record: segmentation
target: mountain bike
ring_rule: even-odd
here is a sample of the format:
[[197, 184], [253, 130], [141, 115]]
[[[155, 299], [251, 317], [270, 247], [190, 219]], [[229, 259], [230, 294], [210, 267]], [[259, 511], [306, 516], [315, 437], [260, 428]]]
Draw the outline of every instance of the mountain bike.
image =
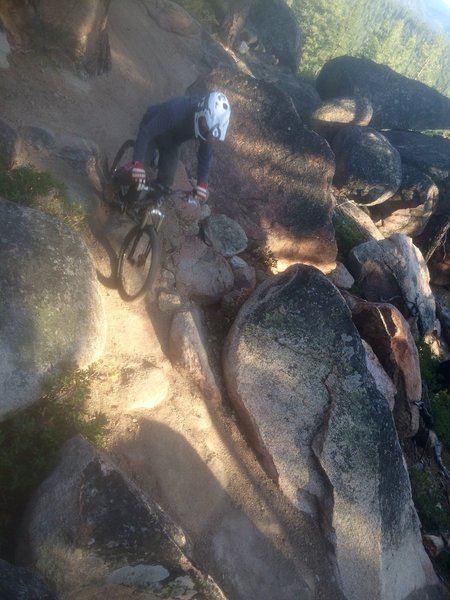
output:
[[113, 161], [109, 173], [109, 183], [114, 189], [114, 199], [106, 202], [130, 217], [134, 224], [125, 237], [119, 251], [116, 276], [119, 293], [124, 300], [133, 301], [142, 298], [151, 288], [156, 278], [159, 269], [161, 258], [161, 241], [158, 234], [165, 216], [162, 209], [163, 197], [174, 193], [169, 188], [155, 188], [147, 183], [142, 193], [137, 193], [131, 184], [113, 183], [120, 169], [132, 161], [132, 153], [134, 146], [134, 140], [127, 140], [120, 148]]
[[132, 162], [134, 145], [134, 140], [127, 140], [119, 149], [108, 172], [108, 185], [112, 186], [114, 197], [112, 201], [104, 198], [105, 202], [112, 207], [127, 215], [135, 223], [125, 237], [119, 250], [116, 277], [119, 294], [126, 301], [133, 301], [142, 298], [151, 288], [157, 276], [161, 262], [162, 246], [159, 232], [165, 217], [163, 206], [165, 200], [172, 196], [182, 197], [190, 203], [198, 204], [186, 190], [178, 190], [152, 184], [147, 181], [143, 191], [138, 193], [127, 177], [121, 178], [125, 183], [114, 182], [122, 168]]

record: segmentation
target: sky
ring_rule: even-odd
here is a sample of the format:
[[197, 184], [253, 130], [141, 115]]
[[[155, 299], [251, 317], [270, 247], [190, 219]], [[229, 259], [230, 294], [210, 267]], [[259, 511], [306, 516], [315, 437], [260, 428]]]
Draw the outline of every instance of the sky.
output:
[[439, 29], [446, 31], [450, 37], [450, 0], [406, 0], [402, 1], [408, 5], [432, 25]]

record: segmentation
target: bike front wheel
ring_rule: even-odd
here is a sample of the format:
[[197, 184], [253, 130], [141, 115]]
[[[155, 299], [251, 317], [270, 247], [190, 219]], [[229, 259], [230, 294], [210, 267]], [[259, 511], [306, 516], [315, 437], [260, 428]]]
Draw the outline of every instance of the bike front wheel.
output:
[[159, 269], [161, 252], [159, 238], [153, 226], [148, 226], [143, 229], [136, 225], [129, 231], [124, 240], [119, 253], [117, 276], [117, 280], [119, 292], [122, 298], [127, 301], [131, 301], [136, 300], [142, 297], [149, 291], [155, 280]]

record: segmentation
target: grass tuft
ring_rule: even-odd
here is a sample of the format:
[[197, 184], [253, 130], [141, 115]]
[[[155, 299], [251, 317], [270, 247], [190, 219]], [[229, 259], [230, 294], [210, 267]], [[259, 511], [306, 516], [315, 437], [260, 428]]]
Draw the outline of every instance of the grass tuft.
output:
[[9, 170], [0, 160], [0, 195], [8, 200], [22, 204], [29, 207], [38, 209], [59, 219], [67, 226], [78, 232], [86, 222], [86, 216], [81, 205], [69, 202], [67, 195], [67, 189], [65, 185], [55, 180], [49, 173], [40, 171], [31, 165], [20, 166]]

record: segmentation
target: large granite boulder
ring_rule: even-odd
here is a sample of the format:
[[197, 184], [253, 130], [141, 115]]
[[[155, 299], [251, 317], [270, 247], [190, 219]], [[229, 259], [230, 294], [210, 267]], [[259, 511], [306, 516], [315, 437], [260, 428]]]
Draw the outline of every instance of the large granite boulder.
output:
[[399, 153], [382, 134], [369, 127], [351, 125], [341, 129], [333, 138], [332, 147], [336, 157], [336, 170], [333, 183], [345, 196], [359, 204], [369, 206], [379, 204], [390, 198], [399, 188], [402, 176], [401, 161]]
[[[273, 85], [249, 77], [241, 73], [217, 68], [188, 89], [192, 93], [203, 93], [209, 89], [222, 89], [228, 96], [232, 109], [231, 121], [226, 141], [215, 147], [215, 161], [210, 180], [211, 194], [210, 202], [217, 212], [221, 212], [235, 219], [243, 228], [249, 238], [267, 246], [282, 266], [297, 262], [312, 264], [324, 270], [333, 270], [335, 263], [336, 249], [331, 219], [334, 199], [330, 192], [331, 179], [334, 173], [334, 157], [329, 145], [322, 137], [303, 126], [289, 98]], [[184, 155], [184, 160], [191, 172], [195, 172], [195, 147], [191, 146]]]
[[151, 499], [144, 497], [104, 453], [97, 451], [84, 438], [76, 437], [66, 443], [62, 450], [60, 463], [50, 476], [41, 485], [32, 499], [21, 527], [17, 553], [18, 562], [41, 576], [55, 589], [59, 598], [84, 598], [87, 591], [97, 592], [97, 598], [110, 598], [114, 588], [123, 589], [123, 595], [116, 598], [127, 598], [126, 589], [131, 589], [138, 595], [140, 590], [161, 595], [164, 587], [164, 598], [195, 598], [199, 600], [224, 600], [224, 596], [213, 580], [196, 569], [185, 554], [187, 543], [185, 535]]
[[38, 0], [32, 3], [25, 0], [6, 0], [0, 7], [0, 20], [12, 37], [16, 44], [28, 45], [32, 43], [54, 51], [58, 48], [71, 58], [81, 71], [90, 75], [97, 75], [107, 72], [111, 66], [111, 59], [107, 26], [110, 0], [82, 0], [76, 3], [67, 1], [53, 0]]
[[416, 338], [432, 333], [436, 326], [436, 308], [434, 298], [430, 286], [430, 278], [428, 269], [420, 250], [415, 246], [410, 238], [402, 234], [396, 234], [387, 239], [369, 241], [353, 248], [350, 253], [349, 261], [350, 271], [357, 281], [365, 299], [372, 302], [391, 303], [397, 308], [408, 321]]
[[38, 400], [43, 380], [50, 370], [56, 369], [69, 361], [77, 362], [80, 367], [85, 367], [100, 357], [106, 337], [104, 310], [95, 268], [88, 250], [80, 237], [56, 219], [39, 211], [0, 199], [0, 332], [0, 418]]
[[399, 152], [403, 162], [412, 166], [429, 175], [437, 183], [448, 181], [450, 178], [450, 139], [437, 135], [432, 136], [412, 131], [397, 131], [393, 130], [384, 132], [385, 136], [390, 142]]
[[405, 600], [415, 593], [423, 599], [431, 589], [439, 599], [444, 597], [421, 542], [418, 519], [413, 506], [408, 476], [388, 403], [378, 390], [367, 368], [365, 352], [344, 299], [335, 287], [316, 269], [298, 264], [260, 285], [240, 311], [227, 339], [223, 360], [227, 389], [251, 444], [259, 456], [266, 471], [277, 483], [292, 504], [319, 519], [334, 549], [337, 568], [345, 597], [349, 600], [368, 598], [372, 600]]
[[331, 99], [321, 103], [311, 115], [310, 120], [310, 124], [311, 128], [328, 139], [331, 139], [338, 130], [347, 125], [368, 126], [371, 120], [373, 112], [372, 104], [366, 98], [360, 97], [350, 97]]
[[40, 0], [35, 4], [37, 21], [39, 25], [38, 33], [44, 37], [45, 42], [52, 46], [59, 46], [69, 55], [79, 68], [90, 75], [99, 75], [108, 71], [111, 67], [111, 58], [107, 26], [110, 0], [83, 0], [74, 4], [57, 0]]
[[407, 322], [398, 310], [392, 304], [383, 304], [361, 301], [351, 308], [353, 320], [361, 336], [370, 346], [386, 372], [393, 382], [396, 390], [396, 397], [393, 410], [397, 431], [401, 439], [412, 437], [417, 433], [419, 426], [419, 410], [416, 403], [422, 399], [422, 383], [418, 351]]
[[399, 189], [391, 198], [381, 204], [370, 208], [370, 214], [377, 227], [385, 237], [398, 233], [402, 233], [411, 237], [416, 237], [422, 233], [438, 205], [439, 195], [438, 187], [428, 175], [408, 165], [402, 165], [402, 181]]
[[350, 96], [363, 96], [369, 99], [373, 107], [371, 126], [377, 129], [450, 129], [450, 99], [431, 88], [419, 82], [401, 75], [386, 66], [378, 64], [368, 59], [345, 56], [341, 56], [331, 60], [323, 66], [316, 80], [316, 87], [322, 99], [327, 99]]
[[11, 564], [6, 561], [0, 559], [0, 597], [3, 600], [57, 600], [53, 593], [47, 588], [41, 579], [26, 569]]
[[295, 108], [302, 121], [309, 122], [311, 115], [321, 103], [321, 99], [317, 91], [313, 85], [302, 79], [292, 72], [288, 70], [280, 68], [279, 65], [270, 64], [266, 61], [262, 60], [258, 54], [253, 52], [248, 52], [240, 56], [240, 60], [245, 64], [245, 69], [249, 71], [255, 78], [272, 84], [291, 98]]

